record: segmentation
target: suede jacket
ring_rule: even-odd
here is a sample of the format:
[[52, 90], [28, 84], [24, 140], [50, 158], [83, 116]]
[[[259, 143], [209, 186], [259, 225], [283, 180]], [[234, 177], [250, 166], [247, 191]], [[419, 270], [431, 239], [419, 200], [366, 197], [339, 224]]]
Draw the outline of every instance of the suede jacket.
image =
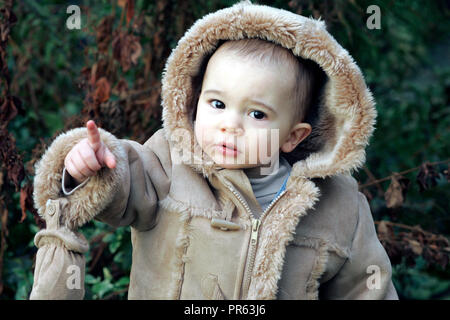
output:
[[[375, 104], [361, 72], [347, 51], [341, 47], [327, 31], [324, 22], [285, 11], [245, 1], [205, 16], [194, 24], [181, 39], [167, 61], [162, 84], [163, 127], [144, 144], [118, 138], [100, 129], [102, 139], [116, 157], [117, 167], [113, 169], [103, 168], [85, 183], [68, 193], [61, 192], [65, 156], [74, 145], [86, 136], [85, 128], [74, 129], [58, 136], [36, 166], [34, 189], [35, 206], [48, 225], [34, 237], [38, 249], [31, 299], [83, 299], [84, 293], [85, 253], [90, 245], [77, 229], [94, 218], [116, 227], [130, 226], [133, 249], [128, 299], [398, 299], [392, 282], [390, 261], [378, 239], [367, 200], [350, 174], [365, 162], [365, 148], [373, 131], [376, 115]], [[192, 114], [193, 82], [206, 58], [215, 50], [220, 41], [255, 37], [274, 42], [290, 50], [297, 56], [317, 62], [326, 75], [322, 97], [317, 105], [318, 119], [314, 126], [315, 133], [307, 143], [321, 146], [303, 159], [294, 162], [285, 187], [263, 212], [257, 201], [244, 171], [219, 168], [203, 153], [194, 137]]]

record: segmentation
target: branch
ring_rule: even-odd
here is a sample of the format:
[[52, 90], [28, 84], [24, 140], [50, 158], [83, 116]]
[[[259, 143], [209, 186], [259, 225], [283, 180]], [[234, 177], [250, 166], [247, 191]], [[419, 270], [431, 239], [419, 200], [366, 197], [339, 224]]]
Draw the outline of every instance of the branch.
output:
[[115, 101], [109, 101], [105, 102], [100, 105], [101, 107], [110, 108], [117, 107], [122, 104], [127, 102], [128, 101], [133, 101], [145, 98], [149, 95], [150, 95], [153, 90], [158, 89], [156, 88], [152, 88], [148, 89], [139, 91], [132, 91], [125, 97]]
[[[394, 173], [386, 177], [373, 181], [363, 184], [359, 185], [359, 189], [366, 188], [364, 187], [370, 186], [375, 184], [379, 184], [381, 182], [386, 181], [391, 179]], [[399, 172], [396, 174], [402, 175], [415, 171], [421, 168], [421, 166], [420, 166]], [[441, 164], [450, 163], [450, 159], [445, 160], [428, 163], [429, 165], [433, 166]]]
[[[413, 231], [417, 231], [422, 233], [426, 235], [434, 235], [436, 234], [423, 230], [419, 225], [415, 226], [412, 226], [399, 223], [397, 223], [389, 221], [382, 221], [385, 223], [391, 226], [406, 229]], [[374, 223], [378, 225], [381, 221], [373, 221], [376, 222]]]

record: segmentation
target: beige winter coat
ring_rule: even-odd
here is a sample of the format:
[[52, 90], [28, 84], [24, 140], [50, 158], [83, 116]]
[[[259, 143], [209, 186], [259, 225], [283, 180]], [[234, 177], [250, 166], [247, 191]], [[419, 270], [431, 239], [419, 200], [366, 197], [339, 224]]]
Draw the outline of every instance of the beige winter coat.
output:
[[[133, 261], [130, 278], [129, 299], [319, 299], [398, 299], [391, 280], [391, 266], [387, 254], [378, 240], [368, 204], [350, 173], [365, 162], [365, 148], [372, 133], [376, 115], [373, 100], [360, 71], [347, 51], [340, 46], [326, 30], [324, 22], [303, 17], [286, 11], [244, 2], [206, 16], [190, 28], [169, 57], [164, 74], [162, 95], [164, 128], [157, 132], [144, 145], [120, 139], [101, 129], [101, 137], [117, 158], [117, 167], [112, 170], [104, 168], [84, 185], [65, 197], [60, 189], [65, 157], [71, 148], [87, 134], [84, 128], [75, 129], [57, 137], [36, 167], [35, 188], [35, 205], [47, 222], [47, 229], [36, 234], [35, 243], [38, 249], [33, 289], [30, 299], [79, 299], [84, 297], [84, 254], [88, 249], [88, 242], [75, 230], [94, 217], [113, 226], [132, 226]], [[193, 135], [191, 102], [192, 96], [192, 79], [197, 73], [203, 59], [214, 51], [220, 39], [240, 39], [246, 37], [257, 37], [275, 42], [291, 50], [294, 54], [314, 61], [322, 67], [328, 78], [320, 108], [319, 126], [326, 129], [319, 137], [323, 145], [319, 151], [294, 164], [284, 192], [262, 213], [247, 177], [243, 171], [218, 168], [201, 150]], [[76, 286], [73, 277], [77, 267], [81, 272], [81, 288]]]

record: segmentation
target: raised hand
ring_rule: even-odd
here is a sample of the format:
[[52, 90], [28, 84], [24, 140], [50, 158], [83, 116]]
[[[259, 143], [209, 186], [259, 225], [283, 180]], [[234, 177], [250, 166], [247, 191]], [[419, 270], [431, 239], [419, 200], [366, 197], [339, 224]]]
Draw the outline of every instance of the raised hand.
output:
[[105, 166], [111, 169], [115, 168], [116, 164], [116, 160], [114, 156], [105, 144], [101, 140], [99, 131], [94, 121], [90, 120], [86, 124], [88, 137], [83, 139], [74, 146], [66, 156], [64, 164], [67, 171], [75, 180], [79, 184], [81, 183], [89, 177], [95, 175], [101, 168]]

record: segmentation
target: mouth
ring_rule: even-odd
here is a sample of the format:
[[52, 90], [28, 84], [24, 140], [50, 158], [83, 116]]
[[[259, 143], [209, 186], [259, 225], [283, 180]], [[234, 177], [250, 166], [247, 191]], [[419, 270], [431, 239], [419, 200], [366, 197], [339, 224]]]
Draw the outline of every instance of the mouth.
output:
[[225, 156], [237, 156], [237, 155], [239, 152], [236, 146], [232, 143], [229, 143], [223, 142], [216, 145], [217, 149]]

